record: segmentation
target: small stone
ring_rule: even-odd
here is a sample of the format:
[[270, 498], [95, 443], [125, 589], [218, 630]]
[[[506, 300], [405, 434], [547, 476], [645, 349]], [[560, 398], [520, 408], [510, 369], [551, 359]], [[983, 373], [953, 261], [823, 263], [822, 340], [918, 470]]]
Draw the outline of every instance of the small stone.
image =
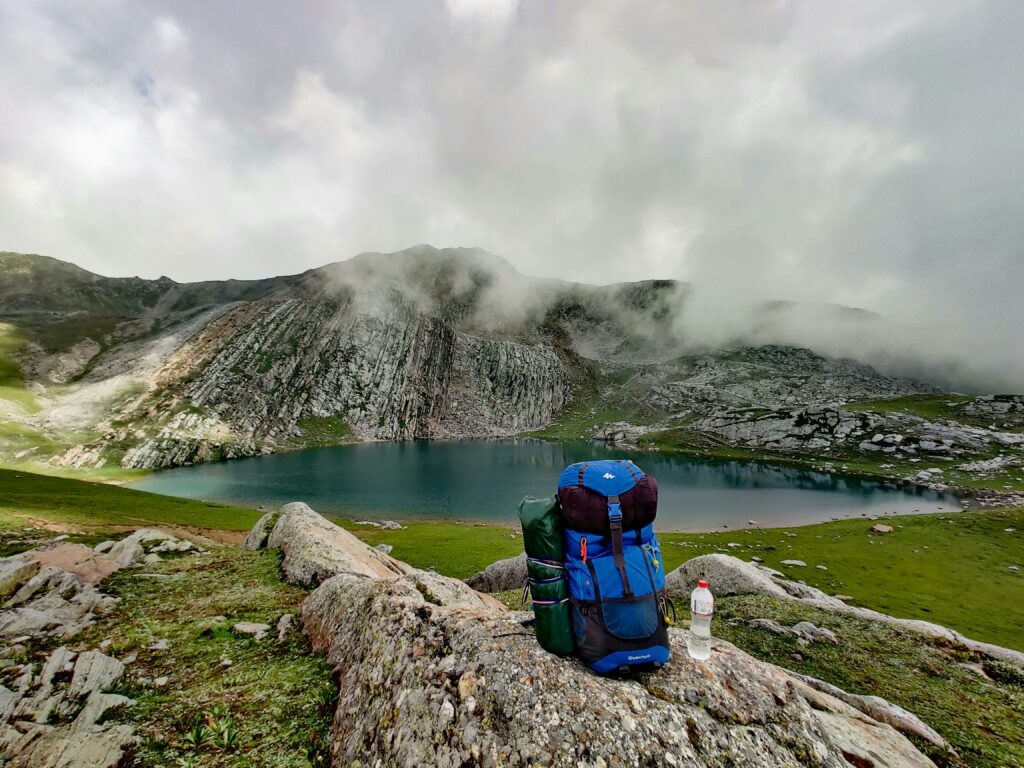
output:
[[835, 598], [841, 601], [846, 602], [854, 600], [855, 599], [851, 596], [843, 594], [838, 594], [840, 595], [835, 595]]
[[170, 646], [169, 641], [165, 639], [161, 639], [156, 642], [148, 646], [148, 650], [157, 651], [164, 651], [169, 650]]
[[780, 563], [785, 566], [804, 567], [806, 566], [806, 562], [799, 560], [784, 560]]
[[755, 556], [751, 558], [752, 562], [759, 563], [763, 562], [762, 558]]
[[823, 571], [827, 571], [829, 569], [825, 566], [820, 564], [815, 566], [815, 568]]
[[169, 677], [165, 676], [154, 678], [153, 682], [153, 686], [158, 688], [163, 687], [167, 685], [169, 681]]
[[240, 635], [253, 637], [256, 640], [262, 640], [270, 630], [270, 625], [266, 624], [250, 622], [240, 622], [232, 625], [232, 632]]
[[220, 667], [226, 668], [231, 667], [233, 662], [228, 658], [222, 657], [220, 661]]
[[1012, 566], [1008, 566], [1008, 570], [1012, 571], [1013, 572], [1017, 572], [1019, 571], [1019, 567], [1015, 565], [1010, 565]]
[[460, 698], [464, 700], [474, 695], [477, 689], [479, 678], [472, 672], [467, 672], [460, 677], [458, 684], [458, 691]]
[[294, 618], [293, 614], [289, 613], [281, 616], [276, 624], [277, 638], [277, 643], [282, 643], [292, 626]]
[[870, 528], [870, 532], [881, 533], [885, 534], [893, 532], [893, 527], [885, 524], [877, 523]]
[[445, 723], [453, 719], [455, 714], [455, 707], [449, 699], [445, 699], [440, 708], [438, 716], [439, 723]]
[[373, 548], [379, 551], [386, 555], [390, 555], [393, 550], [393, 545], [382, 543]]

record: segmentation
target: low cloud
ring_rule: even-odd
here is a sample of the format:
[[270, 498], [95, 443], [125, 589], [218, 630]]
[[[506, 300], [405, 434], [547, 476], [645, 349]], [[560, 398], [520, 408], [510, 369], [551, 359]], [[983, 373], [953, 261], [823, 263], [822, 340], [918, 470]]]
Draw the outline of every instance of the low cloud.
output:
[[885, 316], [887, 331], [866, 336], [804, 314], [745, 330], [868, 356], [898, 367], [946, 371], [953, 380], [1024, 390], [1024, 194], [1024, 98], [1018, 85], [1024, 5], [1004, 2], [817, 3], [653, 2], [640, 11], [628, 2], [409, 2], [399, 12], [386, 4], [317, 3], [301, 12], [275, 2], [218, 7], [205, 2], [38, 0], [0, 5], [0, 53], [9, 64], [0, 73], [8, 109], [0, 126], [0, 248], [54, 255], [104, 274], [170, 275], [179, 281], [292, 273], [366, 251], [394, 251], [415, 243], [475, 246], [503, 255], [523, 274], [592, 283], [673, 277], [698, 287], [682, 316], [681, 336], [705, 342], [743, 334], [743, 320], [763, 298], [861, 307]]

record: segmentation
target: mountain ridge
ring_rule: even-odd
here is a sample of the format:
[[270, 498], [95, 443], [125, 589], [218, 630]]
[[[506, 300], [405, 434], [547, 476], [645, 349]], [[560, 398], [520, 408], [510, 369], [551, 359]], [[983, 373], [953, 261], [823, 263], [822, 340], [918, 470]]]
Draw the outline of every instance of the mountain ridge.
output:
[[[37, 432], [42, 448], [26, 438], [8, 447], [9, 455], [42, 459], [48, 450], [59, 465], [91, 470], [113, 465], [128, 469], [151, 469], [346, 441], [497, 437], [550, 432], [570, 423], [578, 425], [572, 436], [635, 440], [644, 434], [684, 428], [730, 408], [797, 409], [938, 391], [924, 382], [883, 374], [860, 362], [766, 342], [705, 347], [688, 332], [685, 311], [693, 286], [663, 279], [601, 286], [524, 276], [503, 258], [475, 248], [439, 249], [423, 245], [391, 254], [369, 252], [296, 274], [253, 281], [210, 281], [182, 284], [169, 279], [105, 278], [51, 258], [0, 254], [0, 318], [23, 340], [16, 355], [24, 385], [39, 412], [8, 411], [23, 432]], [[767, 302], [755, 310], [759, 333], [769, 337], [773, 321], [807, 308], [787, 302]], [[882, 319], [857, 310], [826, 306], [824, 310], [870, 327]]]

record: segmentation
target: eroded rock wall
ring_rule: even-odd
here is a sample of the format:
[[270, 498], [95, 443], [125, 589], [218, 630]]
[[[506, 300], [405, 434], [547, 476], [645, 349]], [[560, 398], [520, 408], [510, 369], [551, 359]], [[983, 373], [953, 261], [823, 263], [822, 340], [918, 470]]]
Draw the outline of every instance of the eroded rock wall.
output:
[[565, 404], [573, 387], [573, 373], [556, 351], [541, 342], [486, 338], [460, 330], [446, 319], [421, 315], [400, 304], [376, 315], [361, 312], [348, 300], [307, 297], [265, 300], [238, 308], [178, 350], [158, 377], [163, 386], [129, 421], [137, 421], [144, 411], [147, 424], [144, 438], [133, 437], [125, 430], [112, 438], [133, 440], [121, 463], [132, 468], [160, 467], [267, 452], [301, 439], [303, 419], [337, 416], [362, 439], [418, 439], [444, 437], [504, 436], [539, 428], [552, 421]]

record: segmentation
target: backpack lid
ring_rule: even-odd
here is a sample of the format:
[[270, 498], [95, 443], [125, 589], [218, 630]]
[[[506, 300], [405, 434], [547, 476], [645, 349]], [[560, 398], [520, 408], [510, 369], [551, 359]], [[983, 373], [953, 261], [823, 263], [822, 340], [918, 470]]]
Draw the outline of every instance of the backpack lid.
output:
[[570, 465], [562, 472], [559, 481], [558, 489], [575, 486], [582, 486], [608, 497], [618, 496], [632, 489], [644, 475], [643, 471], [629, 460], [599, 460], [587, 462], [581, 462]]

